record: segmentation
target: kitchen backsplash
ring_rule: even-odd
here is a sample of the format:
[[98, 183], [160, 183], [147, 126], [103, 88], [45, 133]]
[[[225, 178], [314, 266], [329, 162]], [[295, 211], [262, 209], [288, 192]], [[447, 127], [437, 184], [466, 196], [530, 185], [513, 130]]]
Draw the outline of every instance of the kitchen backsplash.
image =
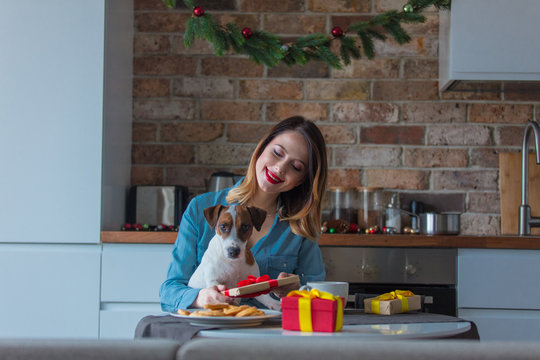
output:
[[[540, 94], [536, 88], [524, 92], [504, 91], [504, 84], [495, 83], [442, 93], [438, 92], [438, 13], [434, 10], [425, 13], [427, 20], [424, 24], [406, 26], [413, 40], [402, 47], [390, 40], [376, 45], [376, 57], [372, 60], [360, 59], [341, 70], [334, 70], [319, 62], [293, 67], [281, 65], [271, 69], [256, 65], [244, 57], [235, 55], [216, 57], [210, 44], [198, 40], [189, 50], [183, 47], [184, 23], [191, 14], [182, 4], [176, 9], [167, 9], [160, 0], [135, 0], [135, 30], [134, 47], [132, 185], [184, 185], [194, 192], [204, 191], [205, 181], [213, 172], [224, 170], [240, 174], [244, 172], [257, 141], [275, 122], [292, 115], [300, 114], [316, 122], [324, 133], [329, 149], [330, 185], [375, 186], [400, 191], [402, 199], [420, 199], [440, 210], [462, 208], [461, 234], [495, 235], [500, 233], [498, 152], [519, 151], [526, 121], [540, 118]], [[345, 27], [361, 18], [401, 7], [404, 2], [393, 0], [362, 0], [351, 2], [336, 0], [281, 0], [197, 1], [220, 23], [233, 21], [239, 25], [292, 37], [317, 32], [329, 32], [333, 26]]]

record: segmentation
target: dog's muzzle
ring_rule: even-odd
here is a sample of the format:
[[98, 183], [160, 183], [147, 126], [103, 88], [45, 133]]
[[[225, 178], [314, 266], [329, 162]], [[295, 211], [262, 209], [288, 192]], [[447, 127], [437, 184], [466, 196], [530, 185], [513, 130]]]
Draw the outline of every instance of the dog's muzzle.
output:
[[227, 254], [229, 258], [234, 259], [239, 257], [241, 249], [238, 247], [231, 247], [227, 248]]

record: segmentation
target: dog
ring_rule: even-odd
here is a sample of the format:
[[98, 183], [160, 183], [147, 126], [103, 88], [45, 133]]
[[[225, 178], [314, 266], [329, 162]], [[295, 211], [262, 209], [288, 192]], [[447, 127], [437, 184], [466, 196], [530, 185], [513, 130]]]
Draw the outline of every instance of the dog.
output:
[[[266, 211], [256, 207], [237, 205], [228, 206], [216, 205], [203, 210], [204, 216], [210, 227], [215, 228], [216, 233], [210, 241], [207, 249], [203, 255], [201, 262], [189, 280], [188, 286], [195, 288], [207, 288], [215, 285], [224, 284], [228, 289], [236, 287], [239, 281], [247, 279], [249, 274], [258, 277], [260, 273], [259, 268], [251, 252], [248, 242], [254, 228], [259, 231], [266, 218]], [[267, 294], [256, 296], [257, 300], [270, 309], [280, 310], [280, 302]]]

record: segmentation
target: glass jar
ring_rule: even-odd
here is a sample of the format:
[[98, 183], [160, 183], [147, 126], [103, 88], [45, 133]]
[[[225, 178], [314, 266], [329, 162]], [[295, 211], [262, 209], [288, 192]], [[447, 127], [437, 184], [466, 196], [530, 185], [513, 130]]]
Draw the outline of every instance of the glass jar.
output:
[[383, 229], [385, 204], [384, 201], [384, 192], [382, 188], [372, 187], [357, 187], [358, 199], [358, 209], [357, 224], [360, 232], [369, 232], [374, 233], [379, 232]]
[[394, 193], [391, 198], [390, 202], [387, 206], [385, 212], [385, 227], [388, 233], [401, 233], [402, 226], [401, 223], [401, 216], [402, 212], [400, 208], [399, 201], [398, 193]]
[[354, 188], [339, 186], [335, 187], [330, 187], [327, 196], [327, 207], [329, 208], [328, 219], [329, 221], [334, 220], [341, 220], [346, 222], [349, 224], [357, 222], [357, 203], [356, 192]]

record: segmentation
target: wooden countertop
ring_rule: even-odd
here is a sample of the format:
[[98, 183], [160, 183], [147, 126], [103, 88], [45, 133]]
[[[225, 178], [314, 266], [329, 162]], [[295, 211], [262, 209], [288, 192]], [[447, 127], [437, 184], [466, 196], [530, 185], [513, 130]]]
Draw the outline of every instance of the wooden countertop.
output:
[[[372, 247], [411, 247], [444, 248], [470, 248], [493, 249], [523, 249], [540, 250], [540, 236], [483, 236], [461, 235], [390, 235], [376, 234], [370, 235], [348, 234], [323, 234], [319, 240], [319, 246], [349, 246]], [[101, 231], [101, 243], [134, 243], [157, 244], [172, 244], [176, 241], [177, 232], [122, 231]]]

